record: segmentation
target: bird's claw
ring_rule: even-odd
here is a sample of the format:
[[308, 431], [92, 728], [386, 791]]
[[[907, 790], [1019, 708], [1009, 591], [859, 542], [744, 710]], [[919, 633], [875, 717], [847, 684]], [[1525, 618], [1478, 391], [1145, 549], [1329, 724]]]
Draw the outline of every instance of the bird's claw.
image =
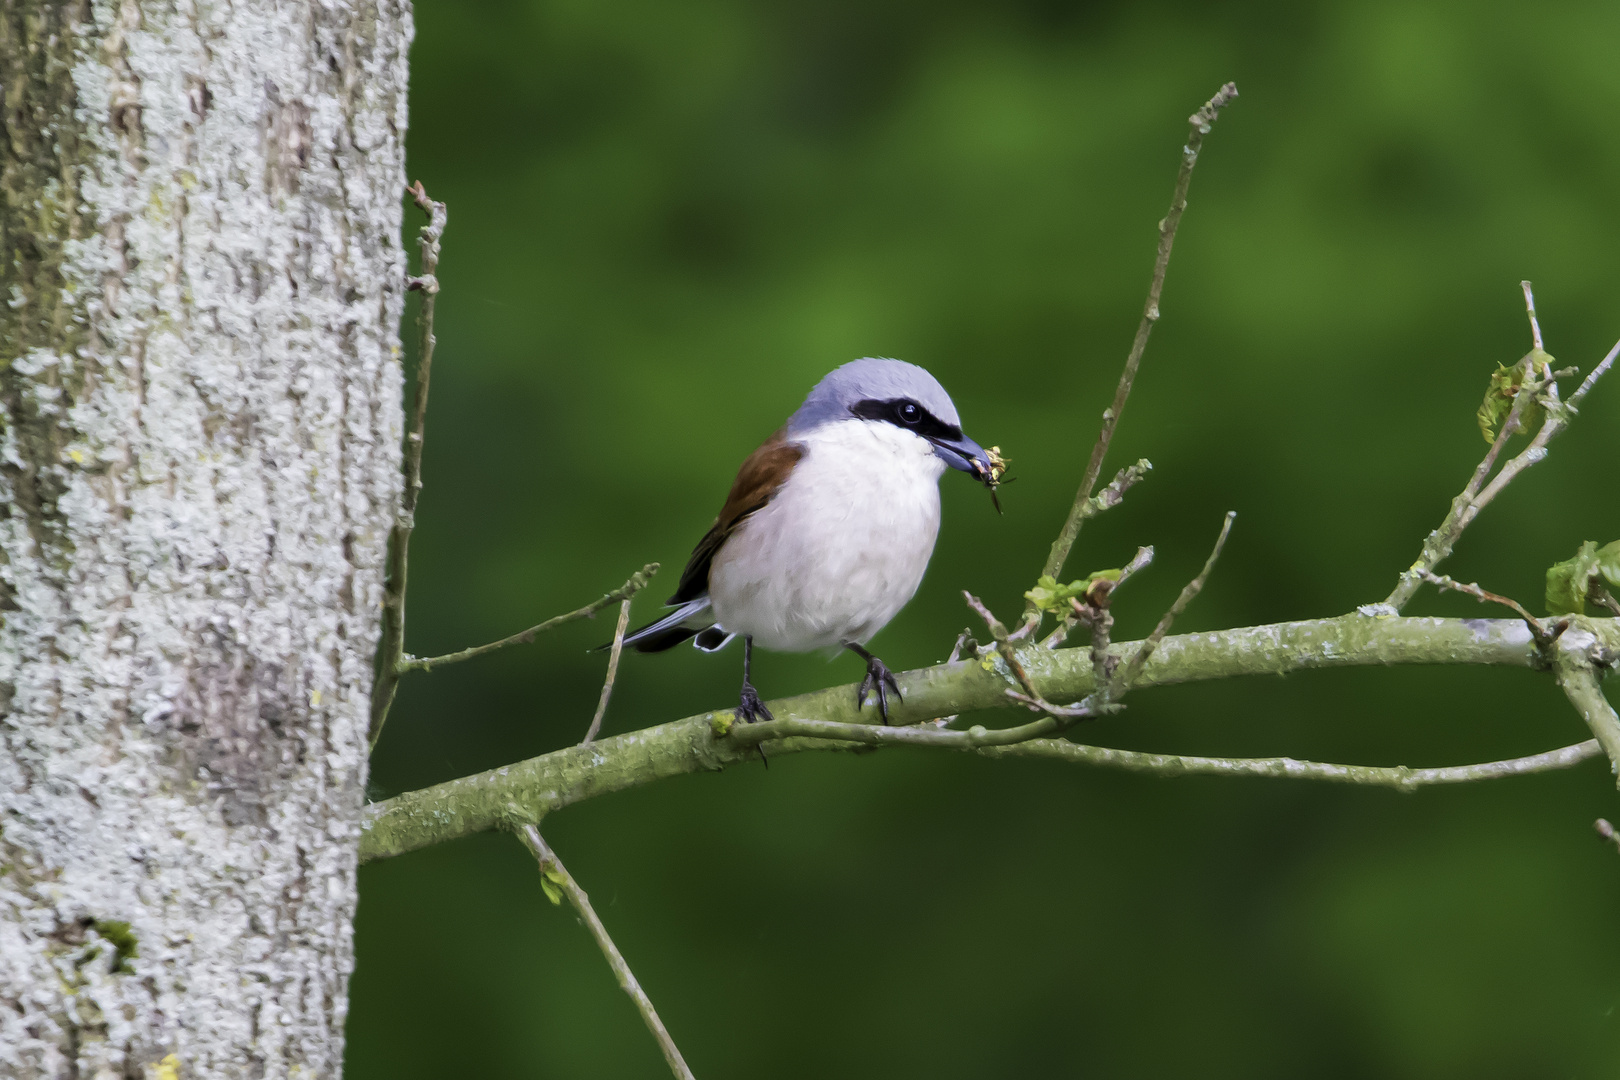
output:
[[887, 695], [890, 690], [903, 705], [903, 696], [895, 676], [879, 658], [872, 656], [867, 659], [867, 673], [857, 690], [857, 711], [862, 709], [868, 696], [875, 696], [884, 724], [890, 723]]
[[772, 721], [774, 717], [759, 696], [756, 689], [750, 684], [745, 682], [741, 689], [739, 705], [736, 711], [737, 718], [747, 723], [754, 723], [761, 720]]
[[[757, 690], [746, 680], [741, 688], [739, 704], [735, 716], [746, 723], [754, 723], [761, 720], [770, 721], [775, 718], [759, 697]], [[762, 744], [756, 744], [755, 749], [764, 765], [768, 768], [768, 757]]]

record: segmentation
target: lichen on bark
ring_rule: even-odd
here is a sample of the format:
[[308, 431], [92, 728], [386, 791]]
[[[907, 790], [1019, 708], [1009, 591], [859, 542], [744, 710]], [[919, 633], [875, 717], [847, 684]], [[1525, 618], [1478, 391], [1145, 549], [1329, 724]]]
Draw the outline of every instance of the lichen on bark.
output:
[[0, 244], [6, 284], [0, 332], [0, 1076], [139, 1076], [171, 1055], [184, 1076], [336, 1075], [341, 1065], [370, 682], [386, 535], [399, 502], [399, 321], [405, 276], [400, 234], [409, 7], [399, 2], [167, 4], [112, 0], [53, 5], [0, 0]]

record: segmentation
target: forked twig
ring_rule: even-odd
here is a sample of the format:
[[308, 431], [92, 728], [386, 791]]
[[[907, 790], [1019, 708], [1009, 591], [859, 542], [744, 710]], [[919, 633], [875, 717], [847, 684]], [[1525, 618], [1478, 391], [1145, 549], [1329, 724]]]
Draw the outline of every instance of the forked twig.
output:
[[439, 286], [436, 274], [447, 217], [446, 204], [430, 200], [420, 180], [406, 191], [430, 219], [419, 229], [420, 276], [407, 278], [407, 291], [421, 291], [419, 354], [403, 462], [404, 478], [401, 507], [389, 536], [378, 667], [372, 690], [369, 742], [374, 749], [397, 691], [403, 655], [409, 544], [422, 485], [421, 471], [432, 360], [435, 345], [434, 316]]
[[[1548, 443], [1570, 425], [1583, 400], [1620, 354], [1618, 341], [1567, 400], [1559, 402], [1556, 381], [1559, 372], [1535, 372], [1533, 358], [1545, 356], [1530, 283], [1522, 282], [1534, 343], [1533, 351], [1524, 358], [1519, 387], [1509, 414], [1463, 492], [1454, 499], [1443, 522], [1426, 537], [1417, 560], [1400, 577], [1395, 588], [1382, 603], [1362, 608], [1365, 614], [1398, 614], [1417, 592], [1428, 573], [1452, 553], [1464, 530], [1520, 473], [1546, 458]], [[1526, 410], [1539, 398], [1546, 408], [1546, 417], [1528, 447], [1501, 467], [1494, 479], [1488, 479], [1508, 439], [1517, 432]]]
[[428, 671], [435, 668], [468, 660], [511, 646], [530, 643], [538, 635], [570, 622], [592, 617], [599, 611], [615, 603], [626, 602], [649, 583], [650, 579], [661, 568], [659, 563], [649, 563], [629, 578], [623, 585], [582, 607], [546, 620], [518, 633], [493, 642], [434, 657], [403, 657], [399, 662], [400, 673], [416, 670]]

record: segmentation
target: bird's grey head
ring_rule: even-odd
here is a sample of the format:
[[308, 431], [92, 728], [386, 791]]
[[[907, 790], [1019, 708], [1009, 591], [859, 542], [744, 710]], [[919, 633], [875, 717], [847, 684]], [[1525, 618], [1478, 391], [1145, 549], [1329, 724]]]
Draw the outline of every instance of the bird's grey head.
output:
[[791, 440], [829, 423], [849, 420], [888, 423], [913, 432], [933, 445], [935, 453], [949, 465], [987, 482], [991, 467], [984, 449], [963, 434], [957, 410], [943, 387], [926, 369], [895, 359], [863, 358], [844, 364], [822, 378], [788, 422], [785, 435]]

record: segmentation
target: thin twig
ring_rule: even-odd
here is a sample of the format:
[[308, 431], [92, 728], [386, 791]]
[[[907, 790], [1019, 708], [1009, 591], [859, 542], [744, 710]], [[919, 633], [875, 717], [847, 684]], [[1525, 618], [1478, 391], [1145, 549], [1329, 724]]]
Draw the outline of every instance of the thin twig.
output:
[[622, 651], [624, 637], [627, 629], [631, 600], [627, 597], [622, 603], [609, 658], [608, 669], [595, 713], [581, 745], [588, 745], [594, 740], [600, 729], [611, 696]]
[[421, 291], [419, 355], [403, 463], [404, 479], [401, 507], [390, 532], [377, 671], [372, 691], [369, 730], [370, 747], [375, 748], [397, 691], [404, 646], [409, 541], [414, 528], [415, 514], [422, 486], [421, 472], [430, 376], [435, 343], [434, 316], [439, 286], [436, 274], [447, 215], [446, 204], [430, 200], [420, 180], [406, 191], [430, 219], [419, 231], [420, 276], [407, 279], [407, 291]]
[[1531, 281], [1521, 281], [1521, 287], [1524, 295], [1527, 312], [1532, 332], [1534, 350], [1544, 351], [1543, 339], [1536, 312]]
[[963, 594], [967, 603], [985, 622], [992, 636], [998, 643], [1005, 642], [1008, 637], [1008, 632], [1005, 626], [983, 603], [979, 598], [964, 590]]
[[977, 643], [973, 636], [971, 628], [964, 628], [957, 638], [945, 662], [946, 664], [955, 663], [963, 656], [964, 649], [976, 651]]
[[943, 731], [924, 726], [888, 727], [791, 718], [732, 728], [733, 738], [750, 743], [797, 736], [824, 740], [830, 743], [857, 743], [870, 746], [911, 746], [969, 751], [985, 756], [1038, 757], [1168, 776], [1207, 774], [1286, 777], [1403, 788], [1494, 779], [1567, 768], [1604, 753], [1597, 739], [1526, 757], [1468, 765], [1415, 769], [1403, 766], [1387, 767], [1335, 764], [1284, 758], [1225, 758], [1159, 754], [1085, 745], [1049, 737], [1067, 726], [1063, 719], [1086, 719], [1096, 714], [1079, 706], [1063, 707], [1040, 703], [1054, 714], [1030, 723], [1007, 729], [987, 729], [978, 725], [964, 731]]
[[1617, 342], [1601, 362], [1596, 366], [1566, 403], [1569, 408], [1575, 409], [1595, 385], [1599, 378], [1611, 368], [1616, 358], [1620, 353], [1620, 342]]
[[[786, 717], [754, 724], [731, 726], [729, 736], [742, 746], [754, 746], [775, 739], [802, 737], [872, 746], [921, 746], [967, 750], [988, 746], [1008, 745], [1055, 734], [1070, 725], [1064, 721], [1095, 715], [1077, 705], [1065, 711], [1054, 705], [1057, 714], [1008, 728], [990, 729], [978, 724], [964, 730], [943, 730], [921, 725], [888, 726]], [[1018, 701], [1032, 701], [1010, 689], [1007, 696]]]
[[599, 611], [617, 602], [628, 602], [633, 595], [648, 584], [651, 577], [658, 571], [660, 563], [649, 563], [633, 575], [620, 587], [576, 610], [554, 617], [518, 633], [497, 641], [434, 657], [403, 657], [399, 664], [399, 671], [403, 673], [415, 670], [427, 671], [434, 668], [467, 660], [510, 646], [529, 643], [539, 634], [570, 622], [592, 617]]
[[1116, 696], [1128, 690], [1173, 624], [1202, 590], [1221, 554], [1236, 516], [1235, 512], [1229, 511], [1224, 520], [1222, 528], [1211, 552], [1199, 574], [1186, 585], [1151, 633], [1141, 644], [1110, 691], [1111, 695]]
[[1490, 780], [1568, 768], [1603, 754], [1596, 739], [1539, 754], [1519, 758], [1468, 765], [1429, 768], [1385, 767], [1337, 764], [1282, 758], [1216, 758], [1158, 754], [1089, 746], [1056, 739], [1041, 739], [1008, 746], [990, 747], [975, 751], [981, 756], [1042, 758], [1162, 776], [1213, 775], [1294, 778], [1412, 790], [1422, 786]]
[[1009, 634], [1006, 627], [979, 599], [965, 590], [963, 594], [971, 608], [984, 619], [989, 630], [995, 640], [998, 651], [1019, 684], [1032, 696], [1036, 694], [1030, 677], [1017, 655], [1015, 642], [1027, 635], [1033, 628], [1033, 624], [1025, 622], [1014, 634]]
[[1563, 620], [1550, 632], [1546, 626], [1519, 603], [1511, 598], [1485, 590], [1476, 583], [1463, 584], [1447, 576], [1425, 571], [1422, 576], [1424, 580], [1441, 588], [1471, 596], [1481, 602], [1491, 602], [1510, 608], [1525, 622], [1535, 640], [1544, 647], [1552, 643], [1569, 625], [1568, 620]]
[[1082, 604], [1079, 599], [1071, 600], [1071, 608], [1078, 623], [1088, 628], [1090, 632], [1090, 641], [1088, 645], [1096, 687], [1102, 688], [1107, 686], [1117, 662], [1108, 652], [1111, 641], [1111, 632], [1114, 620], [1105, 596], [1102, 604]]
[[1484, 481], [1534, 393], [1530, 389], [1532, 374], [1528, 356], [1520, 388], [1506, 422], [1463, 493], [1454, 499], [1444, 521], [1427, 536], [1418, 559], [1402, 574], [1393, 592], [1380, 604], [1367, 606], [1366, 612], [1383, 615], [1399, 613], [1421, 587], [1425, 575], [1451, 554], [1460, 536], [1479, 513], [1523, 471], [1546, 458], [1548, 443], [1570, 425], [1582, 400], [1611, 367], [1620, 351], [1619, 341], [1565, 402], [1556, 400], [1556, 383], [1537, 384], [1538, 389], [1551, 386], [1545, 404], [1547, 416], [1528, 447], [1505, 464], [1487, 486]]
[[1124, 493], [1143, 479], [1154, 468], [1148, 459], [1142, 458], [1134, 464], [1120, 469], [1113, 480], [1088, 501], [1092, 504], [1090, 511], [1084, 516], [1088, 518], [1118, 505], [1123, 499]]
[[693, 1075], [641, 986], [590, 904], [588, 898], [541, 836], [537, 827], [531, 823], [519, 827], [518, 835], [538, 861], [544, 879], [562, 893], [579, 914], [607, 960], [620, 986], [632, 1000], [649, 1030], [657, 1041], [674, 1076], [683, 1080], [693, 1080]]
[[1008, 690], [1005, 695], [1011, 700], [1025, 706], [1030, 709], [1061, 720], [1074, 720], [1090, 718], [1100, 715], [1102, 711], [1094, 702], [1094, 696], [1089, 696], [1074, 705], [1066, 706], [1058, 705], [1039, 697], [1031, 696]]
[[[1221, 109], [1239, 95], [1234, 83], [1227, 83], [1189, 119], [1191, 130], [1182, 152], [1182, 160], [1169, 212], [1159, 224], [1159, 242], [1147, 301], [1111, 405], [1103, 414], [1102, 425], [1073, 504], [1059, 536], [1052, 545], [1041, 575], [1058, 578], [1084, 521], [1098, 511], [1090, 499], [1100, 476], [1103, 462], [1130, 393], [1152, 328], [1160, 316], [1159, 304], [1176, 231], [1187, 204], [1186, 199], [1191, 177], [1203, 143]], [[1033, 602], [1026, 610], [1026, 618], [1038, 617]]]
[[1156, 549], [1152, 545], [1140, 546], [1134, 556], [1121, 571], [1120, 577], [1113, 585], [1110, 596], [1121, 587], [1136, 574], [1143, 570], [1153, 562], [1156, 554]]

